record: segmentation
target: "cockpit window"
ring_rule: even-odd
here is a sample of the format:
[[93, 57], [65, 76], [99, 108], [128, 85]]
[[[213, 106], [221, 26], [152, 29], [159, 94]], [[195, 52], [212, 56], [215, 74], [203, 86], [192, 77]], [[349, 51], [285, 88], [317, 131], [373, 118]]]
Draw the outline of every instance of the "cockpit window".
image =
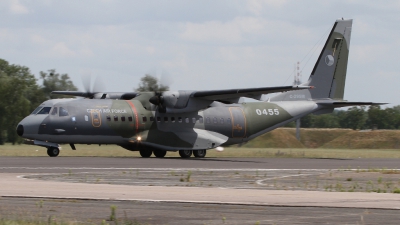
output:
[[68, 116], [68, 112], [65, 108], [61, 107], [60, 107], [59, 111], [59, 115], [60, 117], [64, 116]]
[[58, 108], [56, 107], [54, 107], [51, 113], [51, 115], [57, 115], [58, 113]]
[[41, 106], [37, 107], [31, 114], [35, 114], [40, 111], [43, 107]]
[[49, 114], [50, 110], [51, 110], [51, 107], [44, 107], [36, 114]]

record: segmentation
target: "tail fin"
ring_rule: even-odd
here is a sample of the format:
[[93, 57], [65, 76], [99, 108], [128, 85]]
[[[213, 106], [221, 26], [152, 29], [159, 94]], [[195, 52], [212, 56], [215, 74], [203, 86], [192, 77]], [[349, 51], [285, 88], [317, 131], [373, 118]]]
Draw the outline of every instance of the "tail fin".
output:
[[313, 69], [308, 81], [302, 85], [313, 86], [316, 88], [309, 90], [303, 90], [283, 93], [270, 99], [273, 101], [288, 101], [314, 99], [324, 99], [328, 98], [340, 100], [343, 99], [345, 84], [347, 67], [349, 52], [350, 40], [352, 25], [352, 20], [338, 19], [335, 23], [325, 44]]

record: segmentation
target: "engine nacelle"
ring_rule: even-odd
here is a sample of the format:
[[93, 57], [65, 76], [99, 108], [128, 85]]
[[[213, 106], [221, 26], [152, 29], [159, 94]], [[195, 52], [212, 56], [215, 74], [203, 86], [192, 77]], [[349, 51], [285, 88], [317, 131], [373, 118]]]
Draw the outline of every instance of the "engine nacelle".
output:
[[167, 91], [162, 93], [162, 100], [161, 104], [166, 108], [177, 109], [182, 109], [187, 107], [192, 91]]

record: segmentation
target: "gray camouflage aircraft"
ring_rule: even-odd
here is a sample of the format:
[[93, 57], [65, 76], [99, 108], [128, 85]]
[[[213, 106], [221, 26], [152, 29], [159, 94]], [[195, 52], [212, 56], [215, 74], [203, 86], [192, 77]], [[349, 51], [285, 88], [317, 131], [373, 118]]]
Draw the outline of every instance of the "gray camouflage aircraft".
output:
[[[19, 136], [26, 138], [26, 143], [46, 147], [49, 156], [54, 157], [59, 155], [61, 143], [69, 143], [72, 149], [75, 150], [75, 144], [115, 144], [131, 151], [140, 151], [141, 157], [149, 157], [153, 154], [157, 157], [164, 157], [168, 151], [179, 151], [181, 158], [196, 157], [205, 157], [206, 150], [246, 142], [265, 133], [311, 113], [318, 114], [331, 113], [335, 108], [362, 105], [373, 105], [382, 103], [362, 102], [351, 102], [343, 100], [352, 25], [352, 20], [339, 19], [335, 23], [323, 48], [307, 82], [298, 86], [286, 86], [204, 91], [179, 91], [124, 93], [74, 92], [55, 91], [52, 93], [84, 97], [72, 99], [56, 99], [45, 101], [30, 114], [19, 123], [16, 130]], [[282, 92], [270, 98], [266, 101], [261, 101], [262, 94]], [[253, 98], [259, 101], [247, 102], [238, 102], [241, 97]]]

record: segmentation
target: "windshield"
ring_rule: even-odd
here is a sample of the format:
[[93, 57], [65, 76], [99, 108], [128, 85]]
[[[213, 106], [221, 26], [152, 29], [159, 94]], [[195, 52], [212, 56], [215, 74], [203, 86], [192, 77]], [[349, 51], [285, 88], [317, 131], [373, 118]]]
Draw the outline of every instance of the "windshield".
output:
[[51, 107], [44, 107], [36, 114], [49, 114], [50, 110], [51, 110]]
[[43, 108], [44, 107], [40, 106], [36, 108], [31, 114], [35, 114]]

